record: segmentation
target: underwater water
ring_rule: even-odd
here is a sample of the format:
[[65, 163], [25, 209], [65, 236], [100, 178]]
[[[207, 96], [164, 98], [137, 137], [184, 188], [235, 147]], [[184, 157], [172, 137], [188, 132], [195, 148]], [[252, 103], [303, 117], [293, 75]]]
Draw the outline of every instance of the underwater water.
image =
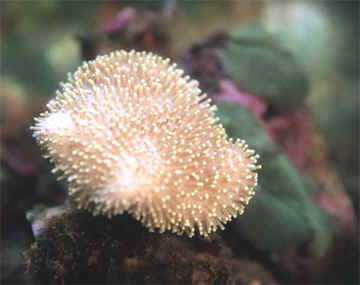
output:
[[[5, 283], [167, 283], [308, 284], [359, 283], [359, 136], [359, 5], [357, 1], [186, 1], [174, 0], [152, 1], [52, 1], [1, 1], [0, 149], [1, 153], [1, 281]], [[135, 196], [135, 207], [127, 206], [133, 185], [148, 167], [156, 173], [157, 153], [165, 143], [158, 146], [152, 144], [156, 136], [136, 141], [135, 150], [142, 149], [143, 156], [134, 158], [123, 153], [124, 147], [114, 150], [111, 154], [126, 161], [127, 170], [115, 171], [121, 181], [105, 184], [114, 186], [116, 197], [126, 205], [127, 212], [109, 219], [104, 215], [92, 216], [90, 211], [77, 209], [78, 201], [68, 193], [73, 179], [77, 184], [83, 172], [75, 172], [81, 167], [76, 154], [87, 149], [70, 141], [74, 137], [81, 137], [87, 128], [71, 133], [60, 144], [67, 158], [76, 151], [69, 167], [74, 178], [61, 180], [52, 171], [55, 165], [42, 157], [49, 150], [39, 148], [33, 135], [34, 118], [47, 109], [46, 105], [72, 73], [85, 61], [90, 61], [116, 50], [151, 52], [173, 62], [188, 75], [199, 82], [199, 87], [211, 100], [209, 107], [216, 105], [215, 113], [229, 138], [242, 140], [259, 155], [260, 169], [250, 168], [257, 176], [254, 198], [245, 186], [254, 176], [247, 179], [232, 159], [215, 159], [218, 164], [228, 168], [220, 179], [219, 198], [210, 199], [212, 206], [203, 201], [206, 192], [211, 196], [215, 190], [200, 188], [218, 174], [206, 166], [200, 183], [196, 174], [203, 162], [208, 163], [193, 146], [198, 144], [195, 137], [187, 136], [188, 144], [178, 150], [191, 149], [194, 156], [186, 154], [180, 158], [198, 157], [195, 163], [189, 163], [195, 174], [192, 178], [180, 177], [168, 193], [184, 197], [166, 206], [172, 211], [150, 210], [161, 203], [149, 199], [141, 187], [136, 188], [145, 200], [142, 212], [175, 228], [183, 225], [187, 234], [194, 223], [194, 237], [178, 235], [147, 225], [152, 220], [140, 215], [141, 223], [131, 216], [141, 201]], [[169, 116], [165, 121], [181, 122], [182, 113], [176, 104], [191, 104], [169, 95], [169, 99], [141, 107], [140, 111], [156, 108]], [[202, 206], [212, 214], [195, 216], [190, 208], [180, 213], [192, 220], [191, 225], [176, 211], [178, 205], [190, 205], [199, 194]], [[69, 117], [61, 113], [50, 125], [57, 130], [70, 130]], [[124, 101], [127, 113], [111, 109], [115, 117], [135, 118], [128, 101]], [[225, 227], [203, 238], [199, 225], [211, 229], [211, 222]], [[198, 118], [195, 114], [193, 119], [185, 119], [184, 129], [195, 128]], [[241, 201], [230, 177], [240, 177]], [[177, 157], [167, 169], [167, 174], [183, 163]], [[91, 205], [101, 200], [101, 189], [95, 189], [97, 197], [89, 199]], [[160, 80], [164, 80], [157, 72], [165, 94], [172, 87]], [[177, 146], [182, 137], [169, 138], [169, 144]], [[177, 187], [181, 178], [189, 182], [185, 188]], [[244, 209], [244, 213], [236, 217], [231, 209]], [[177, 213], [177, 224], [166, 213]], [[103, 85], [99, 85], [100, 95], [108, 92]], [[83, 140], [89, 145], [100, 137]], [[96, 97], [92, 95], [81, 102], [87, 103]], [[95, 166], [95, 158], [84, 168]], [[96, 173], [94, 181], [106, 176]], [[132, 169], [135, 176], [124, 175]], [[91, 94], [90, 85], [83, 89]], [[117, 132], [112, 125], [108, 132]], [[57, 156], [59, 169], [63, 164]], [[209, 152], [215, 155], [214, 145]], [[99, 151], [96, 158], [106, 151]], [[156, 229], [150, 233], [147, 227]], [[124, 136], [117, 141], [123, 143]]]

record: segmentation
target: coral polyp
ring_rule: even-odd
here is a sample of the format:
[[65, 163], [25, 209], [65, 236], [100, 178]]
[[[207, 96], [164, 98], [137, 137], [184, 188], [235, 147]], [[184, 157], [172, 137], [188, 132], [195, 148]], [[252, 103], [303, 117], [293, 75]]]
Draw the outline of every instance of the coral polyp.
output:
[[53, 172], [61, 172], [68, 182], [70, 195], [80, 208], [88, 209], [95, 214], [103, 214], [110, 217], [127, 211], [152, 231], [186, 234], [191, 237], [196, 233], [205, 236], [219, 228], [224, 228], [224, 224], [242, 212], [255, 192], [254, 188], [257, 183], [257, 155], [241, 140], [233, 141], [227, 138], [224, 129], [213, 114], [216, 108], [198, 87], [198, 82], [187, 76], [168, 60], [150, 53], [117, 51], [84, 63], [66, 82], [47, 105], [47, 110], [37, 118], [33, 129], [35, 138], [55, 166]]

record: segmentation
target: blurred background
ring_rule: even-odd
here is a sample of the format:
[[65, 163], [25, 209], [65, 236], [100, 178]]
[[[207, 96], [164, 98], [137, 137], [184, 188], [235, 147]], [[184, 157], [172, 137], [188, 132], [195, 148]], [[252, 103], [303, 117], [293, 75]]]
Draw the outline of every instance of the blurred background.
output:
[[[51, 165], [43, 159], [29, 129], [34, 116], [39, 115], [62, 81], [84, 61], [117, 49], [151, 51], [173, 60], [189, 74], [200, 82], [200, 86], [218, 106], [218, 114], [230, 136], [245, 138], [262, 156], [263, 172], [259, 175], [261, 193], [242, 220], [233, 222], [228, 232], [234, 239], [247, 241], [247, 245], [257, 252], [255, 260], [271, 272], [273, 283], [358, 283], [359, 151], [359, 2], [355, 1], [189, 1], [174, 0], [154, 1], [47, 1], [1, 1], [1, 79], [0, 83], [1, 225], [1, 261], [2, 279], [6, 282], [27, 282], [22, 254], [36, 239], [36, 230], [45, 210], [61, 205], [66, 197], [66, 185], [58, 182], [51, 172]], [[270, 230], [264, 238], [264, 229]]]

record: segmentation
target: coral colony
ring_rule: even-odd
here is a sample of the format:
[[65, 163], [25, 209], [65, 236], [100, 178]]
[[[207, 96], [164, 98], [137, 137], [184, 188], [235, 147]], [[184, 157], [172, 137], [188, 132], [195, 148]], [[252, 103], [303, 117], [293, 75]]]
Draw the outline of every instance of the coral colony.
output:
[[45, 149], [48, 157], [55, 165], [53, 172], [62, 172], [61, 178], [66, 178], [69, 184], [69, 193], [79, 207], [92, 211], [94, 215], [103, 214], [110, 217], [127, 211], [152, 231], [157, 230], [162, 233], [167, 230], [180, 235], [184, 233], [191, 237], [196, 233], [205, 236], [215, 231], [236, 216], [243, 213], [244, 208], [254, 194], [254, 188], [257, 184], [256, 163], [258, 157], [241, 139], [234, 142], [227, 138], [223, 127], [214, 116], [215, 106], [211, 106], [206, 94], [201, 94], [198, 84], [168, 60], [150, 53], [117, 51], [84, 63], [66, 82], [47, 105], [48, 110], [41, 114], [32, 128], [39, 145]]

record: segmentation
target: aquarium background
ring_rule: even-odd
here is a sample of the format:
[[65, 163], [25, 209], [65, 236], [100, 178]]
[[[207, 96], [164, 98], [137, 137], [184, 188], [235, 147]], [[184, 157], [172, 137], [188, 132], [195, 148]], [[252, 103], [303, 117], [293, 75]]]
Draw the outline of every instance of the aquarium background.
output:
[[[261, 155], [258, 192], [244, 215], [232, 222], [220, 236], [220, 244], [225, 243], [232, 256], [228, 261], [232, 269], [224, 280], [208, 273], [205, 266], [197, 276], [189, 265], [189, 272], [175, 278], [165, 275], [158, 279], [137, 279], [122, 267], [120, 275], [109, 277], [108, 253], [103, 247], [99, 254], [101, 269], [93, 279], [95, 283], [125, 282], [130, 283], [217, 283], [236, 282], [240, 284], [339, 283], [359, 283], [359, 239], [358, 234], [359, 210], [359, 5], [357, 1], [84, 1], [49, 1], [1, 1], [1, 35], [0, 127], [1, 145], [1, 282], [28, 283], [33, 281], [70, 283], [89, 282], [84, 276], [89, 273], [81, 265], [81, 260], [73, 256], [67, 261], [59, 254], [49, 253], [49, 259], [36, 259], [48, 248], [39, 246], [39, 233], [51, 223], [51, 218], [64, 214], [68, 187], [51, 174], [52, 165], [43, 158], [29, 128], [33, 123], [33, 117], [40, 113], [63, 81], [84, 61], [117, 49], [150, 51], [165, 57], [169, 57], [195, 79], [218, 107], [217, 113], [229, 136], [244, 139]], [[144, 266], [136, 272], [157, 272], [143, 259]], [[98, 242], [92, 235], [89, 244]], [[76, 277], [68, 272], [79, 272]], [[51, 259], [53, 266], [47, 266]]]

